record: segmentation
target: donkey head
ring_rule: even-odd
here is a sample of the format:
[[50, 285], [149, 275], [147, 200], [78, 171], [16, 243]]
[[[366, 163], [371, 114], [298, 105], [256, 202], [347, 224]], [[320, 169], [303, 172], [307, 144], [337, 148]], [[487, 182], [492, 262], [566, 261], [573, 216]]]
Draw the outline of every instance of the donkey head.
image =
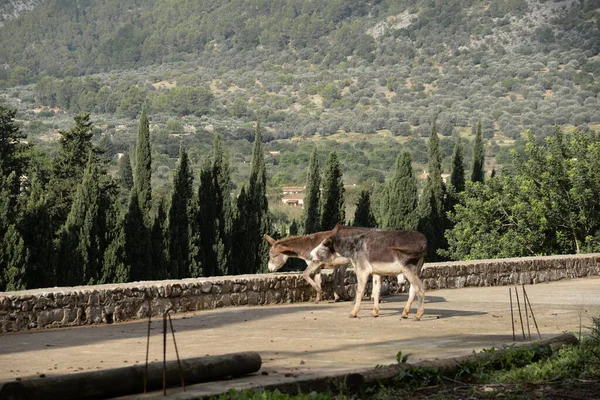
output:
[[311, 251], [311, 260], [315, 262], [324, 262], [328, 263], [333, 261], [337, 257], [335, 249], [333, 243], [333, 237], [337, 234], [341, 227], [341, 225], [337, 224], [334, 229], [330, 232], [318, 246]]
[[289, 257], [297, 257], [297, 253], [293, 250], [280, 243], [268, 235], [265, 234], [264, 237], [271, 245], [269, 252], [269, 256], [268, 269], [270, 272], [274, 272], [280, 269], [285, 263]]

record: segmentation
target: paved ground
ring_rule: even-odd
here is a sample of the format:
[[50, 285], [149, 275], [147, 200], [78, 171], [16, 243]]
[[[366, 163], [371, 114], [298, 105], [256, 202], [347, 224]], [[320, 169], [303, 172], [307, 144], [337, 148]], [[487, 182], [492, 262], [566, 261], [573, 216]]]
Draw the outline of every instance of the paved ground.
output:
[[[412, 354], [408, 362], [469, 354], [470, 351], [513, 342], [508, 291], [507, 286], [431, 291], [427, 293], [426, 314], [420, 322], [400, 319], [400, 311], [406, 298], [405, 294], [385, 297], [379, 318], [370, 317], [370, 301], [365, 301], [358, 319], [348, 319], [351, 303], [308, 303], [273, 306], [230, 308], [188, 314], [173, 318], [181, 358], [223, 354], [240, 351], [257, 351], [263, 359], [261, 373], [242, 382], [222, 382], [197, 386], [198, 390], [218, 390], [229, 387], [290, 379], [303, 374], [321, 374], [365, 368], [395, 363], [396, 353]], [[143, 363], [145, 359], [147, 321], [109, 325], [0, 335], [0, 381], [31, 377], [104, 369]], [[544, 284], [525, 286], [543, 338], [566, 332], [579, 332], [580, 327], [589, 325], [589, 317], [600, 315], [600, 277], [592, 277]], [[153, 325], [150, 349], [150, 359], [158, 362], [162, 354], [161, 324], [157, 321]], [[518, 342], [524, 342], [515, 303], [515, 326]], [[530, 315], [530, 329], [533, 340], [538, 337]], [[173, 347], [168, 348], [168, 359], [175, 359]]]

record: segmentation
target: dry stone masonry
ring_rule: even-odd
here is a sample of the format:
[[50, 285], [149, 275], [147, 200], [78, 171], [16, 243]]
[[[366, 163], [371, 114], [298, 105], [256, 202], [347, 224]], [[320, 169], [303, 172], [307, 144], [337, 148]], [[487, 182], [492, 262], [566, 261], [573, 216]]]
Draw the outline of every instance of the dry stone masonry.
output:
[[[300, 274], [290, 273], [205, 278], [74, 287], [41, 289], [15, 292], [0, 293], [0, 332], [14, 332], [35, 329], [53, 328], [108, 323], [147, 318], [150, 309], [155, 316], [169, 309], [176, 313], [181, 313], [225, 307], [250, 306], [311, 301], [314, 297], [314, 291], [304, 280]], [[520, 284], [531, 284], [596, 275], [600, 275], [600, 254], [576, 255], [469, 261], [425, 264], [422, 276], [427, 289], [458, 288], [469, 286], [490, 286]], [[355, 277], [353, 271], [348, 270], [345, 281], [349, 294], [354, 296]], [[324, 288], [327, 298], [331, 298], [333, 293], [331, 275], [324, 272]], [[385, 279], [383, 287], [387, 294], [397, 288], [393, 279]]]

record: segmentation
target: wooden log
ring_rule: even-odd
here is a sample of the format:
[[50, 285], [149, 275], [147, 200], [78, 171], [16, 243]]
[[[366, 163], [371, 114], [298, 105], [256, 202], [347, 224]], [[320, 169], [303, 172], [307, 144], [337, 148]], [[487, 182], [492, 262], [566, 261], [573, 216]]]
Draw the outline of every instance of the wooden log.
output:
[[[142, 393], [144, 389], [144, 375], [145, 365], [127, 367], [83, 373], [42, 378], [4, 383], [0, 388], [0, 400], [71, 399], [100, 399]], [[219, 380], [231, 377], [237, 377], [253, 373], [260, 370], [262, 363], [260, 355], [254, 351], [181, 360], [184, 380], [188, 384]], [[147, 390], [157, 390], [162, 388], [163, 374], [163, 363], [148, 364]], [[181, 384], [179, 365], [175, 360], [166, 363], [166, 378], [167, 386], [173, 387]]]

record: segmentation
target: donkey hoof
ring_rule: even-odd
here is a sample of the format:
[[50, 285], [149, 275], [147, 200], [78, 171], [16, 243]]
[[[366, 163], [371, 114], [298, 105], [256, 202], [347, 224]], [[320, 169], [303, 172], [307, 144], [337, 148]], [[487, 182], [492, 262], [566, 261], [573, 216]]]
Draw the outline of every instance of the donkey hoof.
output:
[[350, 313], [349, 318], [357, 318], [357, 315], [352, 313]]
[[401, 318], [406, 319], [408, 318], [408, 312], [404, 311], [403, 311], [401, 315]]
[[379, 315], [379, 313], [373, 312], [372, 315], [374, 317], [378, 317]]
[[420, 321], [421, 319], [421, 317], [419, 316], [415, 316], [414, 319], [414, 321]]

